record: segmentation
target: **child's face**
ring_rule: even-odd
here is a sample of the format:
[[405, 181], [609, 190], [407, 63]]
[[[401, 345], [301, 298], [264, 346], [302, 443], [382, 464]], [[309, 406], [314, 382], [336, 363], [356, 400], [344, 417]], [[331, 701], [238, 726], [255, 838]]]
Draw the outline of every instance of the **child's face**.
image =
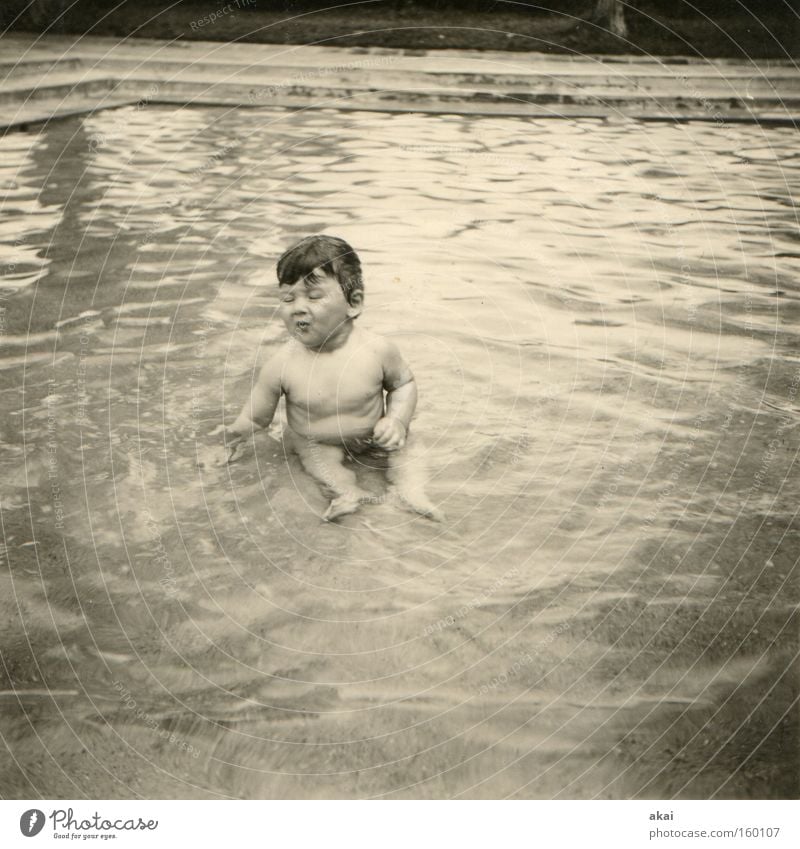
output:
[[361, 310], [360, 293], [353, 297], [354, 304], [348, 303], [337, 280], [317, 268], [313, 275], [298, 279], [293, 285], [280, 285], [280, 314], [289, 332], [305, 346], [311, 348], [323, 347], [343, 332], [349, 321], [357, 316]]

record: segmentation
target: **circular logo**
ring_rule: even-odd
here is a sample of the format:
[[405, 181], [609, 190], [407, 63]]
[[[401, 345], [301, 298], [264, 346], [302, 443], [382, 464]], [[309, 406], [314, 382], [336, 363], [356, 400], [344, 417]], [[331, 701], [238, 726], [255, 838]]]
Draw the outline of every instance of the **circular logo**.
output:
[[30, 837], [37, 835], [43, 829], [45, 822], [45, 815], [40, 809], [31, 809], [24, 812], [20, 818], [20, 829], [23, 835]]

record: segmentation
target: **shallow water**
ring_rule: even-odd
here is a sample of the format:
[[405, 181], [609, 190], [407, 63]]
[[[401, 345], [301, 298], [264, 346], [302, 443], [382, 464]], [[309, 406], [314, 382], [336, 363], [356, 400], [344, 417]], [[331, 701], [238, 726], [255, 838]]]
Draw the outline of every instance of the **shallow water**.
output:
[[[0, 138], [2, 315], [3, 565], [0, 795], [7, 797], [283, 797], [785, 798], [798, 796], [798, 477], [800, 254], [794, 191], [800, 177], [797, 132], [740, 125], [613, 122], [148, 107], [103, 112]], [[271, 435], [230, 468], [198, 467], [214, 442], [207, 433], [237, 413], [258, 365], [283, 336], [275, 315], [275, 258], [293, 239], [324, 229], [354, 244], [365, 266], [368, 306], [359, 321], [396, 339], [416, 373], [421, 392], [415, 429], [425, 440], [433, 495], [449, 518], [440, 526], [380, 502], [333, 526], [319, 521], [326, 500]], [[361, 479], [379, 496], [386, 486], [380, 469], [365, 469]]]

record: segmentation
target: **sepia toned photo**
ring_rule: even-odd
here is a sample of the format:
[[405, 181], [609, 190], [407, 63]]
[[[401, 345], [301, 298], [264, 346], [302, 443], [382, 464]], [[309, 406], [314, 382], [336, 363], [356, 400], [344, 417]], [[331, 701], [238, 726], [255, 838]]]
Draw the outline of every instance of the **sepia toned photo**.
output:
[[[800, 135], [800, 5], [794, 0], [508, 0], [366, 0], [343, 5], [285, 0], [4, 0], [0, 6], [0, 513], [3, 541], [0, 575], [0, 800], [654, 800], [653, 813], [681, 800], [796, 800], [800, 794], [800, 474]], [[14, 834], [103, 832], [102, 809], [58, 811], [15, 806]], [[149, 829], [143, 807], [129, 829]]]

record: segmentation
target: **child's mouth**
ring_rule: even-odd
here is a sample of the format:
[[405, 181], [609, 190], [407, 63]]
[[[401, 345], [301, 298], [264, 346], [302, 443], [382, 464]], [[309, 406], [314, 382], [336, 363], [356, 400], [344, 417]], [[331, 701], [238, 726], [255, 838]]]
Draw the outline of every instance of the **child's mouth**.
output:
[[296, 329], [301, 332], [307, 330], [310, 326], [310, 322], [305, 320], [299, 320], [295, 322]]

